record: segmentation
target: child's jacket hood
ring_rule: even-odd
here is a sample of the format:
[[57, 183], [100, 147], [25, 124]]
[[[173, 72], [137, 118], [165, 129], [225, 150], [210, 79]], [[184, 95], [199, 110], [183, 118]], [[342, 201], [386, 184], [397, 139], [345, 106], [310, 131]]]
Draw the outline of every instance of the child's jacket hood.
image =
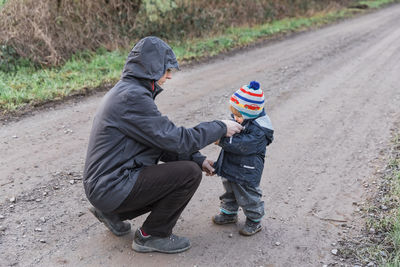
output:
[[[267, 140], [268, 145], [273, 141], [273, 137], [274, 129], [271, 121], [268, 115], [266, 113], [264, 108], [263, 111], [259, 114], [257, 118], [253, 119], [247, 119], [241, 124], [243, 125], [245, 129], [250, 125], [252, 125], [256, 126], [263, 131]], [[233, 115], [232, 113], [232, 117], [233, 119]]]
[[123, 70], [122, 77], [123, 79], [133, 77], [141, 79], [147, 79], [157, 81], [165, 74], [166, 70], [171, 68], [180, 69], [175, 55], [170, 46], [160, 39], [154, 36], [150, 36], [142, 39], [135, 45], [129, 54]]

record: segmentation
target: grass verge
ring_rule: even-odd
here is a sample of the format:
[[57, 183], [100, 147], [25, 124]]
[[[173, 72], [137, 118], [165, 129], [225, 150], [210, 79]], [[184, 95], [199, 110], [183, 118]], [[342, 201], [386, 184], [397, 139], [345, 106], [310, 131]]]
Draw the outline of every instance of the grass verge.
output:
[[363, 5], [367, 5], [370, 8], [378, 8], [384, 5], [386, 5], [397, 1], [389, 0], [377, 0], [375, 1], [359, 1], [359, 4]]
[[78, 93], [98, 87], [105, 83], [114, 82], [120, 75], [127, 54], [122, 51], [115, 51], [111, 52], [99, 51], [96, 53], [83, 53], [74, 57], [61, 67], [57, 68], [36, 70], [31, 66], [22, 67], [13, 75], [7, 74], [0, 72], [0, 110], [4, 112], [15, 110], [25, 105], [36, 105], [51, 100], [58, 100], [75, 93]]
[[343, 242], [340, 250], [339, 257], [351, 263], [355, 266], [375, 266], [396, 267], [400, 266], [400, 134], [399, 130], [393, 139], [388, 161], [385, 169], [382, 173], [381, 181], [377, 187], [378, 191], [366, 208], [363, 208], [364, 215], [367, 219], [362, 235]]
[[[20, 66], [12, 75], [0, 71], [0, 114], [10, 113], [26, 106], [33, 106], [54, 100], [59, 100], [65, 97], [95, 89], [104, 84], [113, 83], [119, 79], [128, 51], [120, 50], [109, 52], [100, 49], [95, 53], [85, 52], [75, 56], [60, 68], [43, 69], [37, 70], [31, 66]], [[285, 19], [250, 28], [246, 27], [230, 28], [219, 35], [207, 38], [173, 42], [169, 42], [180, 62], [190, 62], [210, 57], [237, 48], [244, 47], [261, 40], [275, 36], [303, 30], [324, 25], [352, 15], [362, 11], [355, 9], [344, 9], [325, 13], [317, 14], [311, 17]], [[375, 8], [398, 0], [361, 1], [361, 2]]]

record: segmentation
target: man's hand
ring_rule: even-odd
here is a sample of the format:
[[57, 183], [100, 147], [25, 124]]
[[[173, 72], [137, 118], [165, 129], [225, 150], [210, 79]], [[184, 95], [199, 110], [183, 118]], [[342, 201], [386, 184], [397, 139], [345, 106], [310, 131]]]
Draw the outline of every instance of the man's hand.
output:
[[206, 159], [205, 159], [202, 164], [202, 169], [205, 173], [206, 171], [206, 176], [210, 176], [214, 175], [214, 171], [216, 170], [212, 167], [214, 163], [214, 161]]
[[237, 133], [239, 133], [243, 128], [243, 126], [236, 122], [231, 120], [222, 120], [222, 121], [226, 126], [227, 128], [226, 137], [230, 137]]

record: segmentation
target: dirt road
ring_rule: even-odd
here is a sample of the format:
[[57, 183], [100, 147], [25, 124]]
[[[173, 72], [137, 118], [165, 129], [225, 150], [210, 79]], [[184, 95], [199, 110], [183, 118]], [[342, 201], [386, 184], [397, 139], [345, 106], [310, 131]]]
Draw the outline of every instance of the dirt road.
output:
[[[0, 126], [0, 266], [52, 266], [59, 265], [84, 266], [320, 266], [334, 262], [331, 253], [344, 230], [341, 224], [351, 226], [360, 223], [354, 213], [358, 207], [353, 204], [365, 201], [373, 184], [375, 174], [382, 164], [380, 152], [390, 141], [391, 129], [400, 117], [400, 4], [386, 9], [315, 31], [301, 34], [182, 71], [166, 84], [165, 90], [157, 99], [160, 110], [179, 125], [192, 126], [201, 121], [228, 118], [227, 100], [231, 93], [251, 80], [259, 80], [266, 95], [268, 111], [276, 129], [275, 141], [269, 148], [262, 183], [267, 215], [263, 218], [264, 231], [251, 238], [239, 236], [236, 226], [219, 227], [212, 224], [210, 217], [217, 212], [222, 186], [218, 177], [204, 177], [201, 186], [176, 226], [175, 233], [190, 237], [193, 248], [179, 255], [139, 254], [130, 249], [133, 234], [119, 238], [114, 236], [87, 211], [89, 204], [84, 195], [81, 177], [90, 127], [101, 94], [79, 101], [71, 101], [51, 110], [39, 112], [30, 117]], [[211, 158], [216, 158], [219, 149], [213, 144], [202, 151]], [[132, 221], [134, 229], [144, 220], [142, 216]], [[244, 217], [241, 213], [239, 225], [244, 223]]]

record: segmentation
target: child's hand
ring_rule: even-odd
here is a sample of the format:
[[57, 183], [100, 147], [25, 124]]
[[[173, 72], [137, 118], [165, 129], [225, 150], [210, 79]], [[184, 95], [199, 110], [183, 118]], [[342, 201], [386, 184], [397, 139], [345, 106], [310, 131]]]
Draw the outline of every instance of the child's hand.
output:
[[214, 163], [214, 161], [206, 159], [205, 159], [202, 164], [202, 169], [205, 173], [206, 171], [206, 176], [212, 176], [216, 173], [214, 173], [215, 169], [212, 167]]
[[218, 140], [214, 142], [215, 145], [219, 145], [219, 141], [221, 140]]

